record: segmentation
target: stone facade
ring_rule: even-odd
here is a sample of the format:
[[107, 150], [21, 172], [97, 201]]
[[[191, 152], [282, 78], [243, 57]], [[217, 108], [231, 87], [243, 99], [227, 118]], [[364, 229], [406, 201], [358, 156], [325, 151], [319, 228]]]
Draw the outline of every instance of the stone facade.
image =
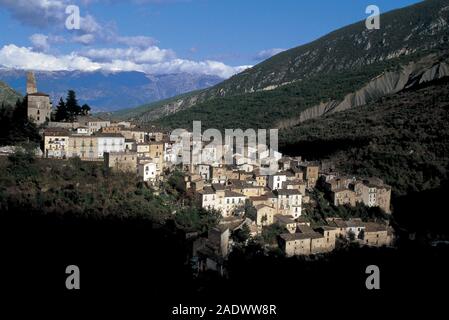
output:
[[127, 152], [108, 152], [104, 154], [104, 158], [106, 167], [114, 170], [133, 173], [137, 173], [137, 153]]
[[51, 120], [52, 103], [48, 94], [37, 92], [37, 87], [35, 78], [34, 73], [30, 72], [27, 75], [27, 115], [30, 120], [31, 121], [38, 125], [42, 125]]

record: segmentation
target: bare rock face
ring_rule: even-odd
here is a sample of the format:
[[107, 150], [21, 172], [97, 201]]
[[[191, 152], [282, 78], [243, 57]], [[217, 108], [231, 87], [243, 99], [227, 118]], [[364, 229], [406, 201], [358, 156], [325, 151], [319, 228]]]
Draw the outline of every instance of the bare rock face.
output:
[[396, 93], [402, 90], [410, 88], [414, 86], [449, 76], [449, 57], [441, 61], [437, 55], [429, 55], [416, 62], [409, 63], [398, 70], [384, 73], [373, 79], [360, 89], [345, 96], [342, 101], [331, 101], [314, 106], [300, 113], [297, 118], [282, 122], [278, 127], [283, 128], [296, 125], [307, 120], [315, 118], [331, 113], [343, 111], [352, 108], [364, 105], [383, 96]]

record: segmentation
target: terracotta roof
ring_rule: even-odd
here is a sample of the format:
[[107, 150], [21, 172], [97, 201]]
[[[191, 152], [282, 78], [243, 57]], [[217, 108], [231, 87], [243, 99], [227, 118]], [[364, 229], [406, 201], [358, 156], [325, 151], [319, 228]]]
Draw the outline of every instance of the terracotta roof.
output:
[[293, 234], [287, 233], [283, 234], [281, 234], [280, 237], [281, 238], [285, 241], [291, 241], [300, 240], [311, 239], [310, 235], [301, 233], [295, 233]]
[[300, 194], [299, 190], [295, 189], [278, 189], [274, 191], [276, 193], [274, 194], [283, 195], [298, 195]]
[[294, 221], [292, 216], [276, 215], [275, 218], [278, 221], [285, 224], [296, 224], [296, 222]]
[[377, 223], [365, 223], [365, 232], [374, 232], [387, 231], [387, 226]]
[[215, 191], [211, 188], [213, 187], [207, 186], [205, 187], [204, 187], [203, 191], [199, 192], [204, 195], [215, 194]]
[[301, 233], [308, 234], [315, 233], [315, 231], [310, 227], [306, 225], [299, 225], [298, 228]]
[[255, 206], [256, 210], [259, 210], [266, 207], [274, 210], [275, 209], [265, 204], [260, 204]]
[[243, 194], [235, 192], [229, 190], [225, 190], [225, 197], [246, 197]]
[[70, 132], [62, 130], [53, 130], [49, 131], [45, 130], [44, 135], [45, 136], [69, 136], [70, 134]]
[[106, 137], [117, 138], [124, 138], [124, 136], [122, 134], [118, 133], [109, 133], [95, 132], [93, 135], [93, 136], [98, 137], [103, 137], [108, 138]]

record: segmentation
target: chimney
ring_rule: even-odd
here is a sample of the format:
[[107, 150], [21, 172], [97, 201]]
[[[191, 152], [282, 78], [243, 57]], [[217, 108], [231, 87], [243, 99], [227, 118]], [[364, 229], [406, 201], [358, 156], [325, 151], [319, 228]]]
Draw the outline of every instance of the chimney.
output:
[[27, 95], [37, 93], [37, 88], [36, 83], [35, 76], [33, 72], [28, 72], [27, 75]]

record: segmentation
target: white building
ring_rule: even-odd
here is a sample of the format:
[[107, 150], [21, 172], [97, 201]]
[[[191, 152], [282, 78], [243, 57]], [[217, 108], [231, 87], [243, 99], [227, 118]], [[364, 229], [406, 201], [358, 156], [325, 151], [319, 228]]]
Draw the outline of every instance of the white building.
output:
[[199, 175], [200, 175], [202, 179], [207, 181], [210, 180], [211, 170], [211, 166], [207, 164], [199, 164], [197, 167], [197, 171]]
[[224, 186], [220, 187], [207, 187], [201, 192], [202, 196], [202, 207], [206, 209], [213, 209], [219, 211], [223, 217], [228, 217], [235, 213], [238, 208], [243, 208], [246, 198], [243, 194], [224, 189]]
[[235, 212], [235, 210], [244, 206], [246, 197], [242, 194], [235, 192], [227, 190], [225, 190], [224, 200], [223, 204], [223, 208], [221, 208], [222, 214], [225, 218], [231, 215]]
[[103, 133], [98, 133], [94, 136], [96, 136], [98, 140], [98, 157], [102, 159], [105, 152], [111, 153], [120, 152], [124, 152], [125, 150], [125, 139], [121, 134], [109, 133], [101, 134]]
[[143, 163], [139, 163], [138, 166], [138, 174], [145, 182], [149, 181], [153, 182], [156, 180], [157, 176], [157, 164], [153, 162], [145, 162]]
[[271, 175], [269, 176], [268, 181], [268, 186], [273, 190], [281, 189], [283, 185], [284, 182], [287, 181], [287, 178], [286, 174], [282, 173], [276, 173], [278, 174]]
[[277, 194], [276, 206], [278, 213], [282, 214], [291, 215], [295, 219], [301, 216], [302, 212], [302, 196], [299, 190], [293, 189], [280, 189], [275, 192], [276, 196]]
[[101, 128], [108, 127], [111, 125], [110, 121], [102, 120], [94, 117], [88, 116], [79, 116], [77, 120], [80, 125], [80, 126], [84, 126], [88, 128], [89, 132], [91, 134], [96, 132], [100, 130]]
[[90, 134], [89, 129], [90, 128], [86, 127], [81, 126], [77, 128], [76, 131], [77, 134], [88, 135]]

